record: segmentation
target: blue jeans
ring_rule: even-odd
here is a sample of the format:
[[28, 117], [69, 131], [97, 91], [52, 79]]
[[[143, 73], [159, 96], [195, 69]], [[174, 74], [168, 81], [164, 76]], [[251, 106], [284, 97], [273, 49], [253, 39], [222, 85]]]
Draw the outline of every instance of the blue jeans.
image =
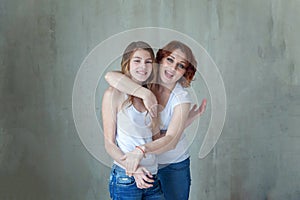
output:
[[159, 165], [158, 176], [161, 183], [162, 190], [164, 194], [166, 200], [188, 200], [189, 196], [191, 182], [190, 169], [190, 158], [187, 158], [187, 159], [183, 161], [178, 163], [174, 163], [166, 165]]
[[153, 175], [154, 182], [152, 187], [145, 189], [139, 189], [136, 185], [136, 183], [134, 177], [127, 176], [124, 169], [116, 165], [113, 165], [111, 172], [109, 185], [110, 197], [114, 200], [165, 200], [165, 199], [162, 192], [160, 183], [158, 179], [157, 175]]

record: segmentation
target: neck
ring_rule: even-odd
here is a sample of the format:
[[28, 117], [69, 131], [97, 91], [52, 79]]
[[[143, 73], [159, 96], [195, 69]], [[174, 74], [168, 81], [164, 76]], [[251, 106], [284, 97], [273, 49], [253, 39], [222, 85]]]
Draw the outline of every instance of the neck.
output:
[[159, 77], [158, 81], [158, 85], [161, 86], [163, 87], [161, 88], [168, 89], [166, 90], [172, 91], [175, 87], [177, 83], [178, 82], [167, 84], [162, 81], [161, 80]]

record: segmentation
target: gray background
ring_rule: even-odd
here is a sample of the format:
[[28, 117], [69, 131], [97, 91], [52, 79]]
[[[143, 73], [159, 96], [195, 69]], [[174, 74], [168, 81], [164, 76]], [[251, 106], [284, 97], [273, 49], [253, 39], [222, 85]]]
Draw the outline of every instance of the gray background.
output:
[[[72, 116], [72, 88], [77, 71], [85, 56], [99, 43], [114, 34], [133, 28], [151, 26], [174, 29], [192, 37], [206, 49], [218, 66], [224, 81], [227, 97], [227, 117], [221, 137], [213, 151], [203, 161], [197, 158], [204, 130], [200, 131], [191, 147], [192, 173], [191, 200], [278, 199], [300, 199], [300, 141], [298, 128], [300, 120], [300, 42], [298, 37], [300, 28], [300, 1], [296, 0], [281, 1], [277, 0], [227, 0], [223, 1], [209, 0], [170, 1], [154, 0], [85, 1], [55, 0], [1, 0], [0, 5], [0, 199], [32, 199], [84, 199], [91, 200], [108, 199], [108, 179], [110, 169], [93, 158], [81, 143], [76, 132]], [[203, 116], [200, 126], [206, 128], [209, 121], [209, 110], [207, 115]]]

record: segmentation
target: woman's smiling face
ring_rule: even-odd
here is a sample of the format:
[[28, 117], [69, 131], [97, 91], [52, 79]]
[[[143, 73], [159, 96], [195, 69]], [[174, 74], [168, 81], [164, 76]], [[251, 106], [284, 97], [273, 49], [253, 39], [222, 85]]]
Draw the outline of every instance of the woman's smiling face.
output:
[[139, 83], [142, 83], [147, 80], [150, 76], [152, 72], [153, 66], [153, 61], [149, 52], [145, 50], [141, 49], [137, 49], [133, 54], [130, 60], [129, 66], [131, 78], [135, 81]]
[[185, 69], [188, 64], [186, 60], [186, 55], [179, 49], [175, 49], [171, 54], [166, 57], [162, 58], [161, 63], [160, 61], [159, 73], [160, 79], [164, 84], [171, 85], [175, 84], [184, 74], [186, 70], [187, 69]]

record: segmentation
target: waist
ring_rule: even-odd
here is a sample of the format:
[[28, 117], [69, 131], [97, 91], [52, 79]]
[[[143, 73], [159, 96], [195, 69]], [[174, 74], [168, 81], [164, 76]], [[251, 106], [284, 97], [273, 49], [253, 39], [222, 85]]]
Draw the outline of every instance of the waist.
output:
[[184, 160], [189, 157], [189, 145], [187, 139], [184, 137], [180, 139], [175, 148], [175, 149], [170, 150], [159, 155], [158, 156], [158, 163], [161, 164], [167, 164], [180, 162]]
[[[146, 158], [143, 158], [140, 163], [140, 166], [144, 167], [152, 174], [157, 174], [158, 166], [158, 160], [156, 156], [157, 155], [152, 154], [148, 154], [147, 153]], [[118, 162], [114, 161], [114, 164], [118, 165], [121, 169], [124, 169]]]
[[[113, 172], [116, 172], [121, 175], [126, 175], [126, 173], [125, 169], [116, 164], [113, 164], [112, 169]], [[150, 174], [152, 175], [152, 179], [156, 180], [158, 178], [157, 175], [158, 174]]]

